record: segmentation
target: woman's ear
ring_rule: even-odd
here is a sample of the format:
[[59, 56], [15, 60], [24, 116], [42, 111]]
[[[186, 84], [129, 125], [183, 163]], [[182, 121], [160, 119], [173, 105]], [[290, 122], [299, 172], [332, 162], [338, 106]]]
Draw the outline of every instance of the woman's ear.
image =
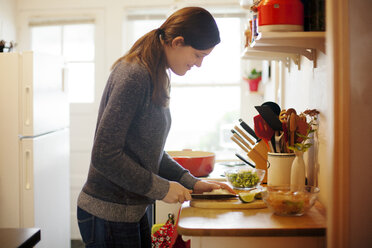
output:
[[178, 36], [173, 39], [171, 45], [172, 43], [172, 47], [183, 46], [185, 45], [184, 40], [185, 39], [181, 36]]

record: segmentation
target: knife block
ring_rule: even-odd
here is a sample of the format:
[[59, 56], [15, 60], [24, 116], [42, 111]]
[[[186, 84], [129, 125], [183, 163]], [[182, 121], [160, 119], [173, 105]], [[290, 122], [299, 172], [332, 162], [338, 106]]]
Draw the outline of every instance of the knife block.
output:
[[267, 176], [268, 172], [267, 169], [268, 149], [267, 145], [262, 141], [259, 141], [252, 149], [252, 150], [247, 153], [248, 157], [254, 161], [257, 169], [260, 169], [265, 170], [265, 174], [264, 178], [262, 182], [265, 183], [267, 183]]

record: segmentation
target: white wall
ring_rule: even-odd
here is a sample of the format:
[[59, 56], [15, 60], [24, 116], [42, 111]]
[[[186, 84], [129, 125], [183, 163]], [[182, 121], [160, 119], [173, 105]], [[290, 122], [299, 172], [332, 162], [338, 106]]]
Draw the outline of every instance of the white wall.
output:
[[[328, 135], [327, 124], [328, 120], [332, 114], [331, 109], [328, 102], [331, 88], [329, 82], [327, 82], [327, 59], [326, 55], [319, 51], [317, 53], [317, 67], [313, 69], [313, 62], [304, 57], [301, 57], [301, 67], [299, 71], [297, 67], [293, 62], [289, 72], [285, 69], [284, 101], [283, 108], [294, 108], [297, 112], [301, 112], [307, 109], [316, 109], [320, 111], [319, 120], [319, 128], [318, 133], [319, 143], [318, 164], [319, 162], [318, 180], [320, 189], [327, 187], [327, 181], [325, 172], [327, 165], [327, 157], [330, 153], [327, 149]], [[320, 191], [320, 199], [323, 204], [327, 204], [326, 190]]]
[[[306, 152], [304, 157], [306, 166], [313, 164], [317, 172], [316, 177], [317, 186], [324, 189], [327, 187], [327, 183], [325, 170], [327, 166], [327, 158], [330, 153], [327, 148], [328, 137], [327, 123], [332, 113], [328, 102], [331, 89], [330, 85], [327, 81], [327, 55], [317, 50], [317, 55], [316, 68], [314, 68], [314, 63], [303, 56], [300, 59], [300, 69], [292, 60], [288, 69], [282, 62], [271, 61], [271, 78], [265, 85], [265, 93], [263, 101], [274, 101], [278, 103], [282, 109], [294, 108], [298, 114], [308, 109], [316, 109], [320, 111], [319, 120], [319, 128], [316, 141], [316, 145], [311, 148]], [[320, 195], [320, 201], [326, 205], [327, 201], [326, 190], [321, 190]], [[308, 162], [316, 158], [316, 152], [318, 157], [315, 164]]]
[[7, 42], [13, 41], [17, 41], [16, 38], [16, 1], [10, 0], [0, 0], [0, 40], [4, 40]]

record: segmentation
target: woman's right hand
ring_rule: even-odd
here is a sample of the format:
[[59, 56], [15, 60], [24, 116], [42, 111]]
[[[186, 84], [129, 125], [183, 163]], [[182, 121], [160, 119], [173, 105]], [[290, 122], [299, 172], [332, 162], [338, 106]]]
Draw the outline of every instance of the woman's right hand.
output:
[[168, 192], [164, 198], [161, 200], [167, 203], [184, 203], [182, 202], [187, 201], [191, 200], [191, 195], [189, 194], [193, 191], [187, 189], [177, 182], [170, 181], [170, 186]]

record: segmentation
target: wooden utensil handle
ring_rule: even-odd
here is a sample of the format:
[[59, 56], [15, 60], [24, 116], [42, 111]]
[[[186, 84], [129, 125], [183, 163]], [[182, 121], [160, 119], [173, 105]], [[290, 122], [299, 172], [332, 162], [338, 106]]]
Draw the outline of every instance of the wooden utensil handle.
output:
[[273, 145], [271, 141], [268, 141], [269, 147], [269, 149], [271, 153], [275, 153], [275, 151]]
[[240, 133], [246, 140], [250, 142], [251, 145], [255, 145], [255, 142], [251, 139], [249, 138], [247, 134], [242, 131], [244, 130], [242, 130], [237, 126], [235, 126], [234, 129]]
[[252, 149], [250, 145], [241, 137], [236, 133], [232, 135], [239, 140], [248, 150], [251, 150]]
[[249, 150], [239, 142], [239, 140], [238, 140], [233, 136], [232, 135], [231, 140], [232, 140], [241, 148], [246, 152], [247, 152], [248, 154]]
[[295, 132], [290, 132], [290, 146], [294, 146], [294, 140]]

